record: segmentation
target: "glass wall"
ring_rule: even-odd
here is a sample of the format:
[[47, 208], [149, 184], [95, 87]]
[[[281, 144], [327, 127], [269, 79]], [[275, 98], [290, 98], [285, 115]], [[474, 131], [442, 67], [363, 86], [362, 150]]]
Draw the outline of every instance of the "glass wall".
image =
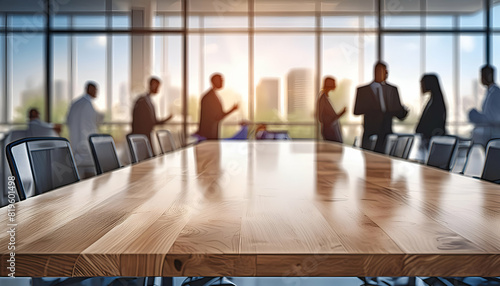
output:
[[399, 91], [401, 102], [409, 108], [409, 113], [407, 118], [402, 122], [398, 124], [394, 131], [396, 132], [409, 133], [413, 132], [415, 127], [419, 120], [422, 108], [422, 104], [420, 86], [420, 80], [422, 72], [420, 65], [422, 60], [421, 42], [423, 37], [419, 34], [400, 34], [396, 35], [395, 34], [384, 36], [383, 41], [384, 51], [383, 58], [388, 64], [388, 77], [387, 82], [397, 86]]
[[6, 71], [9, 76], [8, 81], [9, 85], [7, 95], [9, 103], [7, 107], [9, 109], [7, 121], [15, 123], [22, 123], [26, 121], [28, 108], [33, 107], [38, 108], [43, 117], [45, 109], [45, 80], [44, 57], [45, 53], [44, 36], [38, 33], [27, 35], [23, 33], [12, 33], [7, 38], [7, 67]]
[[248, 58], [248, 37], [246, 34], [222, 33], [212, 33], [208, 34], [194, 33], [189, 37], [190, 43], [189, 56], [191, 60], [189, 65], [188, 112], [188, 122], [193, 126], [192, 131], [196, 131], [200, 113], [199, 109], [201, 98], [211, 87], [210, 79], [212, 75], [218, 73], [223, 75], [224, 79], [224, 87], [218, 92], [224, 110], [229, 110], [233, 105], [238, 104], [239, 108], [225, 119], [225, 129], [223, 127], [221, 136], [226, 137], [230, 136], [238, 130], [238, 123], [248, 119], [248, 75], [249, 71]]
[[[480, 108], [485, 91], [479, 80], [479, 68], [486, 63], [488, 49], [492, 64], [499, 66], [500, 0], [491, 0], [491, 50], [487, 46], [486, 2], [482, 0], [393, 1], [389, 0], [323, 1], [306, 0], [298, 1], [264, 0], [230, 1], [173, 0], [163, 1], [101, 0], [51, 0], [50, 14], [46, 13], [46, 1], [0, 1], [0, 89], [6, 95], [0, 103], [2, 129], [26, 123], [26, 109], [36, 107], [53, 122], [64, 124], [70, 101], [84, 93], [84, 84], [91, 79], [99, 84], [99, 95], [94, 105], [106, 114], [102, 132], [112, 132], [120, 142], [129, 130], [133, 105], [137, 97], [146, 91], [148, 77], [157, 75], [162, 81], [160, 92], [154, 99], [158, 117], [174, 116], [165, 128], [191, 133], [196, 131], [199, 118], [199, 103], [203, 95], [210, 87], [210, 75], [221, 72], [225, 78], [225, 87], [219, 93], [225, 110], [239, 104], [239, 110], [223, 121], [222, 137], [229, 137], [237, 131], [241, 122], [246, 121], [253, 125], [264, 123], [271, 129], [288, 130], [293, 138], [316, 138], [315, 102], [324, 76], [336, 77], [338, 89], [330, 94], [335, 110], [347, 107], [348, 113], [342, 119], [345, 142], [350, 143], [361, 131], [361, 117], [352, 115], [356, 87], [371, 82], [374, 62], [380, 58], [389, 64], [389, 82], [398, 86], [403, 103], [410, 108], [409, 118], [402, 122], [396, 121], [395, 130], [399, 132], [413, 132], [428, 97], [421, 94], [419, 81], [424, 73], [435, 73], [439, 75], [448, 110], [448, 129], [450, 133], [468, 136], [471, 128], [467, 116], [469, 108]], [[46, 47], [50, 47], [50, 63], [46, 62]], [[47, 115], [45, 105], [49, 96], [51, 104]]]

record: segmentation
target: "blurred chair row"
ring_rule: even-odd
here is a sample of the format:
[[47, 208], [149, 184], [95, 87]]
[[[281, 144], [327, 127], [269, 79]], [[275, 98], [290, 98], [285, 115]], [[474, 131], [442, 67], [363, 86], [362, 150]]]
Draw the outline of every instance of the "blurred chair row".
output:
[[[386, 137], [384, 153], [391, 156], [404, 159], [408, 159], [411, 150], [414, 144], [415, 135], [409, 134], [391, 134]], [[374, 151], [376, 145], [377, 139], [377, 135], [372, 135], [370, 138], [370, 146], [369, 150]], [[355, 137], [354, 141], [353, 146], [359, 148], [361, 143], [360, 142], [359, 137]]]
[[[421, 140], [418, 134], [391, 134], [386, 137], [384, 154], [403, 159], [409, 159], [409, 154], [416, 152], [425, 153], [415, 160], [420, 163], [424, 163], [429, 166], [456, 173], [496, 183], [500, 183], [500, 138], [496, 139], [492, 139], [487, 143], [486, 150], [481, 144], [473, 144], [472, 139], [449, 135], [432, 137], [427, 147], [413, 143]], [[373, 135], [370, 139], [370, 150], [373, 151], [377, 141], [377, 136]], [[354, 147], [359, 147], [359, 138], [355, 138]]]
[[[80, 179], [69, 141], [60, 137], [32, 137], [21, 139], [8, 144], [6, 148], [7, 159], [11, 172], [16, 178], [15, 182], [19, 200], [23, 200], [30, 197], [79, 181]], [[123, 167], [116, 152], [116, 147], [112, 136], [107, 134], [94, 134], [89, 136], [89, 143], [97, 175], [101, 174]], [[127, 139], [133, 164], [141, 162], [154, 156], [147, 136], [139, 134], [128, 134]], [[157, 135], [162, 155], [179, 148], [175, 142], [174, 137], [169, 130], [158, 130]]]

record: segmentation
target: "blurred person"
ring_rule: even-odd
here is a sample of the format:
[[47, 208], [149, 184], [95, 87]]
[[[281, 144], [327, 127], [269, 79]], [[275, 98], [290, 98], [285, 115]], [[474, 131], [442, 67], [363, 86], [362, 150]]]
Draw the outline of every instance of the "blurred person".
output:
[[323, 88], [320, 92], [320, 96], [318, 100], [318, 119], [321, 125], [321, 133], [324, 140], [333, 141], [343, 143], [341, 127], [339, 122], [339, 118], [343, 116], [346, 112], [346, 108], [344, 107], [339, 114], [336, 113], [329, 99], [328, 94], [331, 91], [335, 90], [336, 86], [335, 78], [330, 77], [326, 77], [324, 80]]
[[58, 136], [61, 132], [62, 128], [60, 124], [53, 124], [45, 122], [40, 119], [40, 114], [37, 108], [31, 108], [28, 112], [28, 120], [29, 120], [27, 132], [28, 137], [46, 137]]
[[481, 82], [487, 89], [485, 97], [482, 106], [482, 112], [475, 109], [470, 110], [469, 115], [469, 119], [475, 126], [472, 132], [472, 138], [474, 143], [478, 143], [485, 146], [490, 139], [496, 138], [500, 138], [500, 89], [495, 82], [495, 67], [488, 65], [484, 65], [481, 70]]
[[221, 102], [216, 92], [223, 87], [224, 80], [221, 74], [216, 73], [211, 76], [211, 89], [204, 94], [201, 100], [200, 117], [199, 128], [196, 135], [205, 139], [211, 140], [215, 140], [219, 139], [219, 123], [227, 116], [238, 109], [238, 104], [235, 104], [228, 112], [224, 112]]
[[156, 95], [158, 93], [161, 82], [159, 78], [155, 77], [151, 77], [149, 80], [149, 87], [148, 91], [144, 94], [139, 96], [134, 105], [132, 116], [132, 134], [142, 134], [147, 136], [151, 145], [152, 145], [151, 137], [151, 133], [155, 126], [164, 124], [174, 116], [171, 115], [161, 120], [157, 119], [155, 111], [155, 107], [151, 99], [151, 97]]
[[90, 81], [86, 83], [85, 94], [72, 102], [67, 117], [67, 123], [70, 135], [70, 141], [73, 152], [75, 158], [75, 162], [78, 168], [80, 178], [87, 178], [95, 175], [95, 171], [94, 162], [92, 157], [88, 140], [90, 134], [98, 133], [98, 127], [102, 122], [104, 118], [104, 115], [96, 111], [93, 105], [93, 100], [97, 97], [98, 91], [98, 85], [94, 82]]
[[437, 135], [437, 136], [445, 134], [446, 118], [446, 107], [443, 96], [438, 77], [434, 74], [424, 74], [421, 80], [421, 88], [422, 94], [430, 93], [430, 97], [423, 111], [416, 129], [416, 133], [422, 134], [422, 138], [428, 141], [433, 136]]
[[446, 127], [446, 107], [438, 76], [434, 74], [424, 74], [421, 80], [421, 87], [422, 95], [430, 92], [430, 97], [423, 111], [415, 132], [421, 134], [422, 138], [421, 145], [421, 150], [427, 150], [428, 144], [432, 136], [440, 136], [446, 134], [445, 125]]
[[362, 149], [370, 149], [370, 136], [377, 135], [377, 140], [374, 151], [376, 152], [383, 153], [386, 136], [393, 133], [392, 128], [393, 117], [397, 117], [399, 120], [403, 120], [408, 114], [408, 109], [401, 104], [399, 94], [397, 87], [387, 83], [388, 73], [387, 64], [383, 62], [376, 62], [374, 69], [374, 81], [367, 85], [359, 87], [357, 91], [354, 112], [355, 115], [364, 115], [364, 120], [363, 124], [364, 130], [362, 141]]
[[430, 97], [417, 125], [415, 132], [421, 135], [420, 145], [418, 150], [417, 159], [422, 160], [427, 157], [427, 154], [430, 140], [432, 136], [440, 136], [446, 134], [446, 107], [438, 76], [434, 74], [424, 74], [420, 81], [420, 85], [423, 95], [430, 92]]

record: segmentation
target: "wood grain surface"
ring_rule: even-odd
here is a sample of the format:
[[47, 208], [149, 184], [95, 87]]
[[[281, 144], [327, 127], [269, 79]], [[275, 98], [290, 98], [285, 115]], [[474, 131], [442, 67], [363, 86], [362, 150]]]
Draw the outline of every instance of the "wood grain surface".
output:
[[[37, 196], [16, 204], [16, 276], [383, 276], [500, 276], [500, 186], [412, 163], [337, 144], [307, 141], [259, 142], [213, 141], [186, 148]], [[0, 233], [1, 275], [7, 275], [8, 243], [11, 236], [5, 231]], [[0, 209], [0, 225], [8, 225], [7, 207]]]

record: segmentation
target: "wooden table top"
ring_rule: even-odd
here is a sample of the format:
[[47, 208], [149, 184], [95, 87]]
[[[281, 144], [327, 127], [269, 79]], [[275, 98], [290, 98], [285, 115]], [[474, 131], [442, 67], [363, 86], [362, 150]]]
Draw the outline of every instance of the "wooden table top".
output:
[[[500, 186], [401, 160], [395, 159], [337, 144], [306, 141], [223, 141], [203, 143], [59, 189], [16, 204], [16, 276], [500, 276]], [[0, 232], [1, 275], [9, 274], [7, 267], [9, 233]], [[0, 209], [0, 225], [7, 225], [7, 207]]]

